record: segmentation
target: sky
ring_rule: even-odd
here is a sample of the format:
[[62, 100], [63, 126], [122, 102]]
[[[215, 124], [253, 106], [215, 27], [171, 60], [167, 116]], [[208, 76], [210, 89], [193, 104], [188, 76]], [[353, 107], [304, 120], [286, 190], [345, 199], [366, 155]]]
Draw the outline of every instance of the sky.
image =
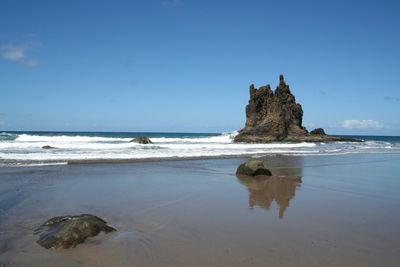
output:
[[400, 1], [264, 1], [252, 0], [234, 1], [154, 0], [132, 1], [38, 1], [2, 0], [0, 6], [0, 131], [14, 130], [27, 131], [147, 131], [170, 132], [229, 132], [243, 128], [245, 121], [245, 107], [249, 98], [249, 85], [254, 83], [256, 87], [268, 84], [273, 88], [277, 87], [279, 74], [283, 74], [298, 102], [302, 104], [304, 114], [303, 121], [308, 130], [321, 126], [330, 134], [400, 135]]

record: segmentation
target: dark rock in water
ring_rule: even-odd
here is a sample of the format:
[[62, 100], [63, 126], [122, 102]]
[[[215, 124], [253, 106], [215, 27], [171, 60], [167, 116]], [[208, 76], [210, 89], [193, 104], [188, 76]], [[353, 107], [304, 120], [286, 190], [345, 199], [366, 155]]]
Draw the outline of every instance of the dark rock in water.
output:
[[86, 214], [80, 214], [82, 215], [68, 216], [60, 216], [52, 218], [47, 221], [34, 231], [34, 234], [39, 234], [38, 244], [47, 249], [52, 248], [66, 248], [75, 247], [79, 244], [83, 243], [88, 237], [93, 237], [97, 235], [102, 231], [108, 233], [117, 230], [105, 224], [107, 223], [97, 216]]
[[133, 142], [141, 144], [153, 144], [153, 142], [148, 138], [144, 136], [140, 136], [136, 137], [129, 142]]
[[317, 128], [315, 129], [310, 132], [310, 135], [326, 135], [326, 134], [323, 128]]
[[48, 145], [46, 145], [41, 147], [43, 148], [41, 149], [53, 149], [56, 148]]
[[251, 160], [247, 162], [240, 165], [237, 169], [236, 173], [237, 175], [254, 176], [263, 175], [267, 176], [271, 176], [272, 175], [270, 171], [264, 167], [264, 165], [262, 161], [256, 160]]
[[273, 92], [269, 85], [263, 86], [258, 89], [255, 88], [253, 84], [250, 87], [250, 99], [246, 109], [246, 125], [235, 138], [235, 142], [251, 142], [260, 143], [281, 141], [296, 142], [312, 142], [335, 141], [349, 141], [349, 138], [343, 138], [325, 135], [314, 135], [309, 134], [306, 128], [302, 126], [303, 113], [302, 106], [296, 102], [295, 96], [291, 92], [282, 75], [279, 76], [279, 84]]

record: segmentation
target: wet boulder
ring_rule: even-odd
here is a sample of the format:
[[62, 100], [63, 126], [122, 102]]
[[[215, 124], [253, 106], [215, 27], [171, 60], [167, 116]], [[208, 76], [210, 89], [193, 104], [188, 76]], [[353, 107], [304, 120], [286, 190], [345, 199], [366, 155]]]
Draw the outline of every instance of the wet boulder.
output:
[[264, 166], [263, 162], [259, 160], [251, 160], [247, 162], [240, 165], [237, 169], [236, 173], [237, 175], [254, 176], [262, 175], [266, 176], [270, 176], [272, 175], [270, 171], [266, 168]]
[[66, 248], [75, 247], [79, 244], [83, 243], [88, 237], [93, 237], [97, 235], [101, 232], [109, 233], [117, 230], [107, 225], [106, 221], [96, 216], [88, 214], [81, 214], [72, 216], [68, 215], [55, 217], [50, 219], [45, 222], [38, 228], [34, 232], [35, 235], [39, 235], [38, 244], [47, 249], [52, 248], [60, 249], [61, 248], [66, 249]]
[[133, 142], [141, 144], [153, 144], [153, 142], [147, 137], [143, 136], [140, 136], [136, 137], [129, 142]]

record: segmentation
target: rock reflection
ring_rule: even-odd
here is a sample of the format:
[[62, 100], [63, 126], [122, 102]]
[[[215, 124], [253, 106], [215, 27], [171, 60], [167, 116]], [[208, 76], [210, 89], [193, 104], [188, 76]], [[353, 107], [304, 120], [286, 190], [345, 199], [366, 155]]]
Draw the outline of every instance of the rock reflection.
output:
[[249, 192], [249, 205], [252, 209], [256, 206], [269, 210], [274, 200], [279, 207], [279, 218], [282, 219], [286, 210], [289, 205], [291, 200], [295, 195], [296, 189], [301, 185], [302, 169], [302, 159], [294, 157], [289, 160], [289, 162], [285, 159], [285, 164], [281, 166], [282, 160], [278, 160], [281, 164], [277, 164], [269, 159], [269, 164], [265, 162], [265, 166], [271, 166], [273, 175], [269, 177], [267, 176], [252, 177], [248, 176], [238, 176], [240, 183], [246, 186]]
[[246, 186], [249, 192], [249, 206], [253, 209], [255, 205], [269, 210], [273, 201], [277, 203], [279, 207], [279, 218], [282, 219], [291, 199], [295, 196], [296, 187], [300, 185], [301, 181], [299, 177], [276, 177], [272, 176], [267, 178], [257, 178], [251, 177], [239, 176], [238, 178], [241, 183]]

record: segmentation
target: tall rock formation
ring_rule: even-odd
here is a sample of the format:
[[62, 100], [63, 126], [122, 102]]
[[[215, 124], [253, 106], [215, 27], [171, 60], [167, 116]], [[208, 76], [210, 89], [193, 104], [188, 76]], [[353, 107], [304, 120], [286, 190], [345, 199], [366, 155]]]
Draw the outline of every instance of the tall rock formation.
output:
[[269, 85], [263, 86], [258, 89], [255, 88], [253, 84], [250, 87], [250, 99], [246, 109], [246, 125], [234, 139], [238, 142], [254, 142], [295, 141], [354, 141], [350, 139], [328, 136], [324, 134], [314, 135], [310, 135], [305, 127], [302, 126], [303, 111], [301, 105], [297, 103], [295, 97], [291, 92], [282, 75], [279, 76], [279, 84], [273, 92]]

